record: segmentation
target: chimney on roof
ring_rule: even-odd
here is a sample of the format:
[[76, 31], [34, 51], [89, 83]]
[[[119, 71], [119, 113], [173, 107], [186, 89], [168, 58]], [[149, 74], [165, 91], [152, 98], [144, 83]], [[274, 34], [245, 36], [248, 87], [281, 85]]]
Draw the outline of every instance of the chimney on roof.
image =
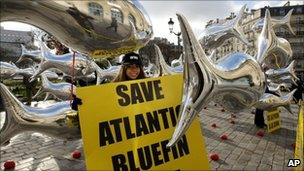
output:
[[282, 6], [290, 6], [290, 1], [288, 1]]

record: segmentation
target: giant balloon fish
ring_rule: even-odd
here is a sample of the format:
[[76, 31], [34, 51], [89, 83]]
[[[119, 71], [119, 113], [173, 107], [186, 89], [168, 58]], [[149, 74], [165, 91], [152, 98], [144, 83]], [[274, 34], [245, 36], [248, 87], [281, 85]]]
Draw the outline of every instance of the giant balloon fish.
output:
[[16, 135], [25, 131], [32, 131], [37, 132], [56, 137], [69, 140], [73, 140], [81, 138], [80, 130], [79, 128], [68, 125], [67, 119], [71, 116], [76, 114], [76, 111], [71, 109], [69, 101], [60, 102], [56, 103], [51, 106], [44, 108], [29, 107], [20, 102], [8, 89], [4, 84], [0, 83], [0, 93], [3, 104], [6, 112], [5, 116], [5, 120], [3, 125], [0, 129], [0, 145], [5, 144], [8, 140]]
[[[45, 100], [46, 100], [49, 94], [53, 95], [57, 98], [64, 101], [67, 100], [71, 100], [72, 98], [72, 88], [73, 90], [73, 94], [76, 94], [76, 86], [70, 83], [60, 82], [62, 83], [53, 83], [47, 79], [46, 75], [47, 74], [43, 73], [41, 75], [41, 87], [38, 91], [34, 96], [33, 98], [35, 98], [44, 93], [46, 93], [47, 94], [45, 98]], [[73, 89], [72, 87], [73, 85]]]
[[118, 74], [121, 66], [114, 66], [109, 63], [109, 67], [106, 69], [101, 69], [94, 61], [92, 64], [96, 70], [97, 77], [97, 81], [96, 83], [97, 85], [103, 82], [104, 81], [110, 82], [114, 80]]
[[281, 106], [288, 110], [292, 115], [291, 107], [290, 106], [291, 102], [293, 99], [293, 94], [295, 93], [296, 89], [293, 90], [293, 91], [284, 96], [280, 97], [273, 94], [265, 93], [263, 95], [259, 100], [254, 106], [259, 109], [266, 110], [273, 109]]
[[183, 39], [185, 55], [183, 76], [184, 80], [183, 95], [184, 95], [180, 109], [180, 118], [172, 137], [167, 146], [171, 146], [176, 143], [189, 127], [196, 115], [212, 100], [220, 103], [228, 110], [234, 112], [238, 112], [244, 109], [252, 106], [258, 101], [265, 91], [266, 83], [265, 85], [266, 79], [261, 67], [253, 57], [243, 53], [234, 53], [224, 57], [215, 64], [206, 55], [203, 49], [197, 40], [190, 26], [184, 16], [177, 14], [180, 24]]
[[[39, 65], [38, 69], [32, 77], [31, 80], [34, 80], [40, 74], [46, 70], [53, 68], [57, 69], [68, 75], [77, 77], [83, 77], [91, 74], [97, 69], [92, 65], [93, 61], [91, 60], [79, 53], [69, 53], [62, 55], [55, 55], [50, 52], [50, 51], [43, 42], [40, 42], [41, 50], [41, 54], [43, 58], [40, 64]], [[75, 54], [75, 61], [73, 65], [73, 57]]]
[[[0, 73], [0, 77], [3, 79], [8, 79], [13, 78], [17, 76], [22, 76], [28, 78], [34, 75], [35, 69], [33, 68], [28, 68], [22, 69], [18, 68], [14, 63], [1, 62], [0, 60], [0, 67], [1, 65]], [[54, 72], [50, 71], [46, 71], [46, 76], [51, 79], [58, 79], [58, 75]]]
[[[292, 28], [290, 24], [291, 17], [293, 10], [292, 8], [283, 18], [279, 19], [277, 19], [271, 18], [271, 21], [273, 28], [283, 27], [281, 26], [288, 28], [290, 32], [294, 35], [295, 35], [295, 33]], [[263, 26], [264, 22], [264, 19], [260, 19], [252, 26], [252, 30], [253, 30], [258, 33], [262, 31]]]
[[[115, 56], [137, 50], [145, 45], [149, 41], [153, 34], [151, 22], [146, 12], [142, 6], [137, 0], [127, 1], [114, 1], [111, 3], [107, 1], [71, 1], [67, 0], [53, 1], [23, 1], [1, 0], [1, 16], [0, 18], [1, 22], [6, 21], [15, 21], [27, 23], [37, 27], [54, 36], [62, 43], [73, 50], [95, 57], [104, 57]], [[112, 17], [112, 10], [118, 11], [122, 17]], [[96, 9], [90, 8], [92, 5], [96, 7]]]
[[289, 67], [277, 69], [270, 69], [265, 72], [265, 75], [266, 73], [268, 79], [272, 80], [279, 79], [282, 77], [287, 76], [291, 76], [294, 80], [298, 80], [300, 78], [297, 78], [294, 67], [295, 67], [295, 62], [294, 60], [287, 66]]
[[17, 63], [19, 63], [25, 60], [31, 60], [35, 62], [40, 63], [42, 59], [41, 54], [41, 50], [33, 50], [31, 51], [26, 49], [25, 46], [21, 44], [22, 52], [19, 58], [16, 62]]
[[218, 47], [222, 45], [228, 38], [235, 37], [242, 41], [244, 43], [249, 46], [251, 46], [247, 39], [246, 38], [243, 32], [242, 23], [242, 21], [244, 17], [244, 11], [246, 7], [246, 5], [244, 5], [241, 9], [238, 14], [234, 19], [230, 20], [223, 24], [214, 24], [211, 26], [206, 28], [200, 36], [200, 43], [204, 49], [213, 49]]
[[177, 74], [178, 73], [182, 73], [183, 71], [183, 70], [182, 66], [172, 67], [167, 64], [160, 49], [157, 45], [154, 45], [155, 51], [156, 56], [154, 57], [158, 60], [155, 60], [159, 63], [156, 65], [158, 65], [160, 76], [169, 75]]
[[[270, 16], [270, 13], [268, 9], [266, 9], [265, 17], [264, 22], [264, 26], [260, 35], [259, 34], [258, 43], [258, 49], [256, 57], [257, 61], [262, 65], [264, 63], [270, 68], [278, 68], [285, 67], [288, 63], [290, 59], [292, 56], [292, 51], [290, 43], [286, 40], [287, 39], [277, 37], [274, 32]], [[274, 65], [271, 59], [274, 58], [276, 62]]]

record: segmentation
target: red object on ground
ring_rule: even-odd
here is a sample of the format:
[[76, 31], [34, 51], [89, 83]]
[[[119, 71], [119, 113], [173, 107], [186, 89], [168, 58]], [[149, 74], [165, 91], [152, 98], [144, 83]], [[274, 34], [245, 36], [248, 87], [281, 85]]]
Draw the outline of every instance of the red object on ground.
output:
[[219, 155], [215, 153], [213, 153], [210, 155], [210, 159], [214, 161], [220, 160], [219, 159]]
[[221, 109], [222, 112], [225, 112], [225, 109]]
[[211, 126], [214, 128], [218, 127], [217, 126], [214, 122]]
[[264, 131], [260, 130], [256, 133], [257, 136], [262, 137], [264, 136]]
[[229, 137], [225, 134], [224, 134], [219, 137], [223, 140], [227, 140], [228, 138]]
[[81, 157], [81, 152], [77, 150], [76, 150], [72, 153], [72, 157], [75, 159], [77, 159]]
[[295, 151], [296, 146], [295, 142], [294, 144], [293, 142], [292, 146]]
[[15, 162], [11, 160], [7, 160], [6, 162], [5, 160], [4, 167], [6, 169], [14, 169], [15, 167]]
[[230, 121], [231, 124], [235, 124], [235, 121], [233, 120]]

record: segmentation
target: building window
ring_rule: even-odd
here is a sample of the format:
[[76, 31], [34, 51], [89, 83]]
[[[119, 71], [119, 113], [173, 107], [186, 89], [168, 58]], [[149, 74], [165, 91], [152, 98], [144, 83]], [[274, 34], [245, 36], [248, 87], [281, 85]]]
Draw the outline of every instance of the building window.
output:
[[285, 15], [285, 9], [280, 9], [279, 14], [281, 15]]
[[123, 23], [123, 17], [122, 13], [119, 9], [115, 8], [112, 8], [111, 11], [111, 17], [116, 19], [118, 21], [116, 22]]
[[128, 17], [129, 21], [133, 23], [136, 28], [136, 22], [135, 17], [131, 14], [129, 14]]
[[296, 13], [301, 14], [303, 10], [302, 7], [297, 7], [296, 9]]
[[92, 2], [91, 2], [88, 4], [89, 8], [89, 14], [97, 16], [99, 16], [103, 17], [103, 10], [102, 6], [96, 3]]

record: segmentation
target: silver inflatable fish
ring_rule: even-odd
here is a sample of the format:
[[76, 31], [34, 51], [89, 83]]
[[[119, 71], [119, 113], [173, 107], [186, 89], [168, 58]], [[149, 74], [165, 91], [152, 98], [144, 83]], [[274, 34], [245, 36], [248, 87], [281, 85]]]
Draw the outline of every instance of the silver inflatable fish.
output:
[[281, 91], [282, 89], [285, 90], [290, 91], [291, 86], [286, 83], [277, 84], [275, 83], [270, 83], [269, 85], [268, 83], [268, 88], [270, 92], [273, 92], [279, 94], [281, 97], [282, 93]]
[[81, 138], [80, 129], [77, 127], [70, 127], [67, 123], [67, 118], [69, 114], [75, 114], [76, 111], [73, 111], [70, 106], [70, 101], [60, 102], [56, 103], [51, 106], [44, 108], [40, 108], [30, 107], [23, 104], [12, 94], [4, 84], [0, 83], [0, 90], [1, 97], [6, 113], [5, 120], [3, 125], [0, 130], [0, 145], [2, 145], [6, 142], [11, 138], [18, 134], [26, 131], [30, 131], [37, 132], [56, 137], [71, 140], [77, 139]]
[[[273, 28], [286, 27], [294, 36], [295, 34], [295, 33], [292, 28], [290, 24], [291, 18], [292, 13], [294, 9], [292, 9], [286, 14], [287, 15], [281, 18], [282, 19], [277, 19], [271, 18], [271, 21]], [[260, 19], [252, 26], [252, 30], [254, 30], [256, 32], [260, 33], [262, 30], [264, 22], [264, 19]]]
[[289, 65], [288, 67], [279, 69], [270, 69], [265, 72], [265, 75], [266, 73], [268, 79], [277, 79], [281, 77], [290, 75], [291, 76], [296, 80], [298, 80], [298, 79], [295, 72], [295, 61], [293, 60]]
[[230, 20], [223, 24], [215, 24], [211, 26], [206, 28], [201, 35], [199, 39], [200, 39], [200, 43], [204, 49], [212, 49], [216, 48], [220, 46], [224, 43], [224, 41], [231, 37], [235, 37], [242, 41], [244, 43], [249, 46], [253, 46], [247, 41], [246, 37], [244, 33], [243, 34], [242, 21], [244, 17], [244, 11], [246, 7], [246, 5], [244, 5], [241, 9], [238, 14], [234, 19]]
[[107, 80], [107, 82], [110, 82], [115, 79], [119, 72], [120, 68], [120, 66], [113, 66], [110, 64], [109, 68], [105, 69], [101, 69], [94, 61], [92, 64], [92, 66], [96, 69], [97, 77], [97, 83], [96, 83], [97, 85], [101, 83], [102, 81]]
[[155, 47], [156, 57], [157, 61], [159, 61], [159, 65], [158, 63], [160, 70], [160, 76], [168, 75], [172, 75], [177, 73], [181, 73], [183, 72], [182, 67], [172, 67], [167, 64], [159, 47], [155, 44], [154, 47]]
[[288, 110], [292, 115], [292, 112], [290, 106], [291, 102], [293, 99], [293, 94], [295, 93], [296, 89], [293, 90], [293, 91], [284, 96], [280, 97], [277, 96], [272, 94], [267, 93], [263, 94], [263, 95], [260, 99], [254, 106], [259, 109], [266, 110], [270, 110], [274, 108], [280, 107], [281, 106]]
[[279, 84], [284, 83], [297, 85], [296, 81], [297, 80], [292, 77], [294, 76], [288, 75], [284, 76], [283, 76], [276, 79], [267, 79], [267, 82], [270, 82]]
[[[29, 78], [30, 77], [34, 75], [35, 69], [33, 68], [29, 68], [21, 69], [17, 67], [14, 63], [0, 62], [0, 77], [3, 79], [8, 79], [13, 78], [17, 76], [21, 76]], [[51, 79], [58, 79], [58, 75], [55, 73], [51, 71], [46, 71], [46, 76]]]
[[24, 76], [31, 76], [33, 73], [33, 71], [29, 69], [22, 69], [18, 68], [15, 64], [11, 63], [3, 62], [0, 61], [0, 70], [1, 78], [5, 79], [12, 78], [15, 76], [19, 75]]
[[75, 53], [75, 60], [74, 67], [72, 67], [73, 65], [73, 53], [70, 53], [62, 55], [53, 55], [43, 42], [40, 43], [41, 47], [41, 50], [43, 59], [39, 65], [38, 69], [35, 73], [31, 78], [31, 80], [35, 80], [37, 76], [46, 70], [53, 68], [57, 69], [68, 75], [77, 77], [81, 77], [89, 75], [94, 72], [97, 69], [92, 65], [93, 61], [87, 58], [79, 53]]
[[243, 53], [234, 53], [223, 58], [215, 65], [210, 58], [206, 56], [203, 49], [197, 40], [192, 30], [184, 16], [177, 14], [180, 24], [183, 40], [185, 53], [184, 72], [184, 84], [183, 93], [184, 97], [180, 109], [180, 117], [172, 138], [166, 146], [171, 146], [178, 141], [188, 128], [197, 114], [212, 100], [220, 103], [228, 110], [234, 112], [238, 112], [246, 108], [250, 107], [258, 101], [264, 92], [266, 79], [261, 67], [253, 57]]
[[158, 68], [157, 64], [152, 64], [154, 63], [149, 62], [147, 67], [144, 67], [144, 71], [147, 77], [153, 77], [153, 78], [155, 77], [159, 77], [160, 73], [159, 66]]
[[[270, 68], [278, 68], [285, 67], [288, 63], [290, 59], [292, 56], [292, 50], [290, 44], [286, 39], [280, 38], [277, 37], [273, 29], [270, 17], [270, 13], [268, 9], [266, 9], [265, 17], [264, 22], [264, 26], [260, 35], [259, 34], [258, 43], [258, 48], [256, 58], [258, 62], [262, 65], [264, 63]], [[274, 65], [271, 59], [271, 58], [275, 58], [276, 62], [276, 65]]]
[[[142, 6], [137, 0], [127, 1], [114, 1], [111, 3], [107, 1], [72, 1], [68, 0], [48, 1], [21, 1], [1, 0], [1, 22], [6, 21], [15, 21], [27, 23], [35, 26], [54, 36], [65, 45], [76, 51], [86, 54], [90, 54], [96, 57], [104, 57], [115, 56], [137, 50], [145, 45], [149, 41], [153, 34], [151, 22], [146, 12]], [[112, 17], [112, 13], [111, 10], [114, 10], [123, 17]], [[135, 33], [133, 27], [135, 27]]]
[[24, 45], [21, 44], [22, 52], [21, 56], [19, 58], [16, 62], [17, 63], [19, 63], [25, 60], [31, 60], [35, 62], [40, 63], [42, 59], [41, 54], [41, 50], [36, 50], [30, 51], [26, 49]]
[[183, 64], [183, 59], [182, 61], [183, 55], [182, 53], [178, 59], [176, 59], [172, 60], [171, 63], [171, 67], [176, 67], [184, 65]]
[[44, 93], [51, 94], [58, 98], [59, 99], [64, 101], [67, 100], [71, 100], [72, 98], [71, 90], [73, 85], [73, 94], [76, 94], [76, 86], [70, 83], [53, 83], [48, 80], [46, 75], [47, 74], [43, 73], [41, 75], [41, 87], [33, 98], [35, 99], [37, 97]]

